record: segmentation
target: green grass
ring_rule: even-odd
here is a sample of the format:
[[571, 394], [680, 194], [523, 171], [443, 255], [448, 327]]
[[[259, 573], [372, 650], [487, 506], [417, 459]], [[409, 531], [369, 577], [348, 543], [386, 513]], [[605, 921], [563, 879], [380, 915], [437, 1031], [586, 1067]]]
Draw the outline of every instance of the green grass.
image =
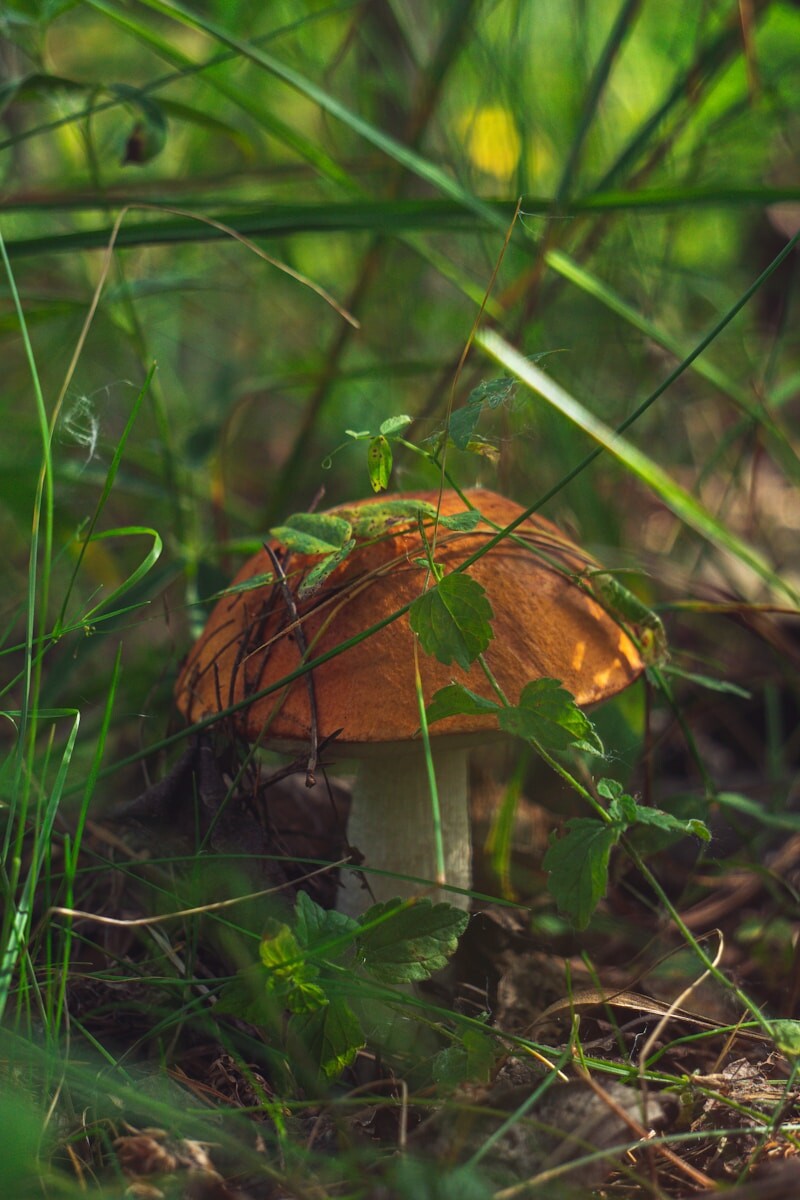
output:
[[[484, 439], [473, 453], [463, 437], [447, 448], [446, 471], [461, 488], [480, 482], [556, 519], [666, 621], [672, 658], [662, 677], [593, 715], [611, 758], [602, 771], [572, 759], [573, 797], [512, 763], [486, 863], [500, 902], [525, 899], [552, 958], [583, 952], [604, 972], [603, 943], [612, 934], [630, 957], [689, 947], [694, 973], [711, 972], [739, 1015], [785, 1017], [797, 899], [778, 868], [751, 922], [777, 940], [772, 964], [727, 914], [722, 962], [685, 915], [735, 863], [759, 876], [793, 828], [792, 781], [798, 754], [797, 615], [798, 358], [795, 146], [800, 110], [800, 15], [790, 3], [553, 2], [406, 6], [123, 3], [20, 3], [0, 15], [6, 79], [2, 99], [0, 536], [3, 540], [0, 1015], [0, 1190], [9, 1195], [119, 1195], [124, 1183], [114, 1139], [157, 1125], [174, 1141], [209, 1142], [217, 1169], [255, 1189], [364, 1197], [379, 1176], [399, 1195], [499, 1194], [490, 1135], [435, 1185], [390, 1160], [407, 1112], [468, 1105], [453, 1083], [487, 1079], [507, 1051], [559, 1060], [559, 1050], [407, 992], [369, 996], [357, 1019], [407, 1092], [298, 1074], [279, 1003], [262, 1028], [216, 1015], [211, 1000], [256, 963], [268, 921], [297, 930], [267, 861], [226, 837], [225, 805], [208, 829], [204, 796], [191, 792], [150, 844], [120, 833], [106, 817], [172, 768], [188, 736], [172, 710], [172, 683], [214, 597], [272, 528], [326, 489], [321, 509], [371, 492], [365, 439], [347, 437], [407, 413], [412, 422], [392, 442], [392, 490], [436, 487], [447, 413]], [[556, 820], [588, 818], [578, 794], [599, 803], [591, 775], [613, 774], [641, 803], [711, 823], [714, 839], [675, 886], [663, 831], [613, 819], [610, 898], [579, 935], [546, 890], [541, 857], [514, 855], [514, 822], [531, 796]], [[341, 945], [302, 943], [302, 965], [348, 1006], [359, 998], [342, 965], [356, 943], [352, 930]], [[360, 1145], [349, 1119], [379, 1099], [389, 1117], [380, 1140]], [[675, 1059], [653, 1056], [641, 1069], [654, 1085], [683, 1086]], [[636, 1077], [639, 1069], [584, 1051], [595, 1078]], [[224, 792], [235, 776], [253, 786], [251, 763], [225, 757]], [[491, 387], [467, 410], [473, 388], [503, 373], [518, 385]], [[766, 1131], [782, 1100], [752, 1110]], [[308, 852], [292, 869], [312, 877], [320, 857]], [[324, 872], [306, 885], [324, 900]], [[180, 1194], [180, 1161], [165, 1194]]]

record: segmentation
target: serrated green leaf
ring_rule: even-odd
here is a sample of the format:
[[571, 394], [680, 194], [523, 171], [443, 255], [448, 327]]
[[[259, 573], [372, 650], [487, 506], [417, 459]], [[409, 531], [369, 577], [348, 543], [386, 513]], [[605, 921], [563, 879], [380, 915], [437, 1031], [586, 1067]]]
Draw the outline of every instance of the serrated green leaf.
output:
[[425, 652], [433, 655], [445, 665], [455, 662], [466, 670], [487, 647], [493, 635], [490, 622], [493, 614], [484, 589], [477, 581], [462, 573], [451, 573], [414, 601], [409, 611], [409, 622]]
[[551, 843], [543, 859], [543, 868], [549, 872], [548, 887], [562, 913], [569, 917], [579, 930], [586, 927], [597, 904], [606, 892], [610, 852], [623, 831], [619, 825], [609, 825], [590, 818], [573, 818], [567, 822], [562, 835]]
[[297, 897], [295, 912], [295, 935], [300, 946], [305, 950], [330, 940], [352, 934], [359, 928], [358, 923], [352, 918], [338, 911], [324, 909], [315, 903], [307, 893], [300, 891]]
[[386, 437], [381, 435], [372, 439], [368, 448], [367, 454], [368, 472], [372, 489], [375, 493], [385, 490], [388, 486], [391, 474], [393, 459], [391, 446]]
[[682, 819], [656, 808], [635, 805], [635, 820], [638, 824], [651, 826], [666, 832], [695, 836], [706, 842], [710, 841], [710, 833], [706, 825], [699, 819]]
[[293, 551], [306, 555], [328, 554], [342, 550], [351, 537], [352, 531], [350, 522], [341, 517], [328, 514], [298, 513], [290, 516], [284, 524], [270, 529], [270, 535]]
[[410, 425], [412, 421], [412, 417], [404, 414], [389, 418], [381, 423], [379, 427], [379, 434], [388, 437], [398, 435]]
[[603, 778], [597, 784], [597, 791], [600, 796], [610, 801], [608, 813], [616, 823], [628, 826], [635, 824], [650, 826], [666, 832], [700, 837], [704, 841], [710, 840], [710, 834], [705, 824], [697, 818], [682, 818], [656, 808], [638, 805], [633, 797], [624, 792], [622, 785], [616, 780]]
[[287, 1033], [287, 1044], [291, 1058], [304, 1062], [310, 1059], [317, 1071], [329, 1079], [337, 1078], [344, 1069], [352, 1063], [365, 1042], [358, 1019], [346, 1003], [338, 998], [332, 998], [325, 1006], [314, 1012], [293, 1015], [289, 1022]]
[[451, 716], [460, 714], [473, 715], [491, 715], [500, 711], [500, 705], [492, 700], [483, 698], [459, 683], [452, 683], [436, 692], [426, 707], [426, 715], [429, 723]]
[[357, 939], [357, 955], [364, 969], [380, 982], [403, 983], [422, 980], [445, 966], [468, 922], [468, 914], [446, 903], [432, 904], [428, 899], [404, 906], [400, 900], [392, 900], [370, 908], [360, 919], [362, 930]]
[[609, 778], [604, 777], [599, 780], [596, 785], [596, 790], [601, 797], [610, 801], [618, 799], [623, 793], [623, 786], [619, 781]]
[[349, 555], [357, 543], [352, 537], [343, 545], [341, 549], [329, 555], [309, 571], [299, 586], [297, 593], [299, 599], [306, 599], [316, 593], [330, 575]]
[[538, 679], [524, 686], [516, 706], [499, 709], [497, 722], [504, 731], [529, 741], [550, 753], [561, 752], [571, 748], [603, 756], [604, 750], [602, 744], [589, 718], [576, 704], [573, 697], [558, 681], [550, 679]]
[[626, 825], [630, 825], [636, 822], [640, 810], [634, 799], [628, 794], [623, 792], [619, 798], [611, 803], [609, 807], [609, 814], [615, 822], [622, 823]]
[[635, 821], [638, 807], [633, 797], [624, 792], [623, 786], [616, 780], [604, 778], [597, 782], [597, 791], [600, 796], [609, 801], [609, 814], [615, 822], [629, 825]]

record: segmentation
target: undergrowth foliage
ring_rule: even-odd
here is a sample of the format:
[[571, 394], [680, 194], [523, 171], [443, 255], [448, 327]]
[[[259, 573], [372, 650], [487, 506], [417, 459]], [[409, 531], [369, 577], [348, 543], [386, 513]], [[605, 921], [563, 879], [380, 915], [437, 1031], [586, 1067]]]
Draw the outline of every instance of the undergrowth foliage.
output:
[[[407, 906], [397, 900], [373, 906], [357, 921], [339, 912], [322, 910], [303, 892], [298, 893], [293, 926], [273, 920], [268, 926], [259, 946], [259, 963], [244, 969], [223, 991], [214, 1012], [234, 1014], [274, 1033], [277, 1023], [286, 1052], [287, 1076], [299, 1076], [306, 1086], [319, 1087], [319, 1077], [337, 1078], [366, 1044], [369, 1029], [373, 1049], [381, 1049], [381, 1023], [390, 1030], [398, 1012], [408, 1014], [390, 991], [366, 987], [364, 983], [399, 984], [423, 981], [446, 966], [468, 921], [468, 915], [446, 904], [433, 905], [424, 899]], [[450, 1062], [449, 1047], [442, 1049], [431, 1063], [432, 1077], [436, 1078], [442, 1062]], [[457, 1035], [450, 1033], [449, 1039], [458, 1043]], [[284, 1012], [291, 1014], [284, 1025]]]
[[[692, 1195], [797, 1156], [797, 953], [798, 541], [796, 140], [800, 114], [800, 9], [784, 0], [482, 4], [221, 5], [11, 0], [0, 12], [0, 263], [2, 267], [0, 528], [3, 545], [0, 809], [0, 1194], [11, 1196], [213, 1195], [498, 1200], [604, 1187], [606, 1194]], [[216, 599], [276, 582], [269, 572], [231, 587], [234, 564], [270, 539], [317, 560], [297, 596], [310, 601], [356, 549], [401, 520], [419, 523], [426, 588], [407, 610], [421, 653], [488, 678], [492, 700], [455, 681], [432, 697], [420, 717], [434, 739], [439, 721], [461, 714], [491, 718], [519, 747], [478, 855], [490, 863], [472, 915], [425, 899], [375, 905], [356, 921], [332, 908], [333, 783], [320, 771], [322, 801], [282, 794], [286, 762], [226, 745], [208, 719], [195, 732], [177, 728], [170, 707], [179, 662]], [[647, 682], [596, 714], [583, 713], [557, 679], [534, 680], [507, 697], [491, 678], [492, 606], [469, 570], [443, 572], [431, 532], [434, 505], [379, 497], [439, 486], [491, 485], [553, 515], [610, 565], [570, 577], [637, 641]], [[606, 1129], [607, 1105], [576, 1113], [590, 1078], [630, 1119]], [[720, 1061], [718, 1031], [744, 1021], [749, 1039]], [[466, 534], [478, 519], [468, 506], [439, 527]], [[605, 1179], [622, 1148], [627, 1176]], [[347, 503], [372, 492], [368, 511]]]

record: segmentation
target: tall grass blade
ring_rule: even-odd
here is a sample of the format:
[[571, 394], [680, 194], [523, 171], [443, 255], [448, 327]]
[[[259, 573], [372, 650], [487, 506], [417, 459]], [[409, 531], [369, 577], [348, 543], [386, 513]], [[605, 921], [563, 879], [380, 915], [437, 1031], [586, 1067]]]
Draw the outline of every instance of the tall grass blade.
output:
[[717, 520], [699, 501], [674, 480], [653, 460], [593, 415], [564, 389], [493, 331], [478, 331], [475, 341], [485, 352], [592, 438], [655, 493], [683, 522], [720, 549], [732, 554], [751, 569], [774, 591], [789, 597], [793, 604], [800, 604], [800, 594], [777, 574], [761, 555]]
[[[38, 714], [41, 720], [53, 720], [65, 717], [72, 718], [72, 724], [61, 757], [60, 764], [47, 801], [37, 818], [34, 843], [27, 875], [18, 901], [11, 895], [7, 895], [3, 927], [3, 942], [0, 948], [0, 1021], [4, 1013], [10, 994], [15, 968], [21, 955], [27, 947], [36, 891], [45, 858], [49, 851], [54, 822], [63, 795], [80, 723], [80, 712], [73, 709], [43, 710]], [[16, 848], [15, 853], [21, 863], [20, 849]]]

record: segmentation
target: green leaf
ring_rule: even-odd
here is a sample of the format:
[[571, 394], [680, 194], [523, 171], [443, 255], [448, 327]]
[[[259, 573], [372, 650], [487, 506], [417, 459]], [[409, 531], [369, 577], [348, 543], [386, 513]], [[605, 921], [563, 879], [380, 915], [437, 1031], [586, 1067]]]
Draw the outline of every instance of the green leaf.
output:
[[481, 520], [481, 515], [479, 511], [475, 510], [464, 510], [464, 511], [440, 517], [439, 523], [441, 527], [455, 531], [470, 531], [476, 527]]
[[800, 1058], [800, 1021], [785, 1019], [780, 1019], [769, 1022], [770, 1031], [777, 1049], [789, 1058]]
[[306, 555], [327, 554], [342, 550], [352, 534], [351, 523], [341, 517], [328, 514], [298, 513], [289, 517], [285, 524], [270, 529], [270, 535], [293, 551]]
[[236, 1016], [263, 1029], [273, 1030], [282, 1019], [284, 1008], [283, 999], [278, 997], [270, 987], [270, 973], [258, 962], [240, 970], [234, 978], [225, 984], [213, 1009], [216, 1015], [228, 1014]]
[[379, 434], [387, 437], [396, 436], [406, 429], [412, 421], [412, 417], [405, 415], [397, 415], [382, 422], [379, 427]]
[[381, 435], [372, 439], [368, 448], [367, 458], [370, 483], [374, 492], [384, 491], [388, 486], [392, 468], [393, 458], [391, 446], [386, 437]]
[[483, 381], [471, 392], [465, 404], [451, 412], [446, 434], [458, 449], [465, 450], [472, 449], [475, 441], [482, 442], [483, 439], [476, 438], [475, 431], [478, 421], [485, 406], [496, 408], [510, 400], [516, 388], [516, 381], [506, 377]]
[[262, 963], [271, 972], [281, 976], [287, 977], [304, 965], [302, 951], [292, 931], [287, 924], [269, 921], [269, 932], [264, 935], [259, 946], [259, 956]]
[[337, 551], [327, 556], [312, 568], [304, 578], [299, 587], [297, 594], [300, 599], [305, 599], [316, 593], [330, 575], [349, 555], [357, 543], [352, 537]]
[[362, 930], [357, 940], [358, 957], [364, 969], [381, 982], [403, 983], [421, 980], [445, 966], [468, 922], [468, 914], [445, 903], [433, 904], [427, 899], [405, 906], [398, 898], [372, 907], [359, 919]]
[[358, 922], [345, 914], [334, 910], [325, 910], [315, 903], [307, 893], [300, 891], [297, 897], [295, 912], [295, 935], [299, 944], [306, 950], [330, 940], [352, 934], [359, 928]]
[[501, 706], [492, 700], [484, 698], [473, 692], [462, 684], [454, 682], [436, 692], [426, 707], [426, 715], [429, 723], [451, 716], [460, 714], [473, 715], [490, 715], [499, 712]]
[[292, 978], [290, 982], [291, 986], [281, 986], [274, 989], [277, 996], [282, 997], [286, 1008], [294, 1014], [314, 1012], [328, 1004], [329, 1000], [323, 988], [307, 978], [297, 976]]
[[622, 784], [615, 780], [604, 778], [597, 782], [597, 791], [600, 796], [609, 801], [609, 814], [614, 821], [619, 824], [629, 825], [635, 821], [638, 807], [634, 799], [624, 791]]
[[449, 1047], [436, 1054], [432, 1063], [433, 1080], [443, 1088], [451, 1089], [459, 1086], [468, 1081], [488, 1082], [497, 1056], [497, 1043], [493, 1038], [477, 1029], [469, 1029], [464, 1032], [460, 1044]]
[[431, 654], [446, 665], [454, 661], [465, 670], [488, 646], [493, 635], [490, 623], [493, 613], [483, 587], [464, 573], [451, 573], [413, 602], [409, 611], [409, 622], [426, 653]]
[[621, 783], [615, 780], [603, 778], [597, 784], [597, 791], [600, 796], [610, 801], [608, 812], [616, 824], [627, 826], [635, 824], [653, 827], [665, 832], [696, 836], [705, 841], [710, 841], [710, 834], [705, 824], [700, 820], [692, 817], [683, 818], [656, 808], [638, 805], [632, 796], [626, 794]]
[[603, 746], [589, 718], [576, 704], [572, 696], [558, 681], [550, 679], [538, 679], [524, 686], [517, 706], [498, 709], [498, 723], [504, 731], [529, 741], [548, 752], [562, 752], [571, 748], [599, 755], [604, 755]]
[[651, 826], [666, 832], [695, 836], [708, 843], [711, 836], [707, 826], [699, 819], [682, 819], [656, 808], [636, 805], [635, 820], [637, 824]]
[[451, 441], [458, 449], [466, 450], [474, 435], [474, 431], [482, 411], [482, 403], [473, 403], [471, 397], [466, 404], [454, 410], [451, 414], [448, 426], [448, 434]]
[[327, 998], [322, 988], [314, 982], [318, 974], [317, 968], [306, 960], [303, 951], [294, 934], [287, 925], [271, 921], [269, 933], [262, 938], [259, 948], [260, 959], [268, 974], [266, 986], [289, 1010], [296, 1013], [313, 1011], [327, 1003]]
[[560, 838], [551, 842], [543, 860], [543, 868], [549, 872], [548, 888], [554, 897], [561, 912], [568, 916], [579, 929], [585, 929], [597, 904], [606, 891], [610, 853], [624, 829], [618, 824], [611, 825], [589, 818], [573, 818], [568, 821]]
[[609, 778], [601, 778], [596, 785], [596, 790], [601, 797], [612, 802], [619, 800], [624, 793], [623, 785], [619, 781]]
[[[481, 405], [485, 404], [494, 409], [509, 402], [513, 397], [517, 387], [517, 381], [513, 378], [505, 376], [483, 381], [474, 388], [469, 397], [467, 403], [473, 405]], [[543, 352], [534, 358], [538, 358], [549, 352]]]
[[325, 1006], [313, 1012], [297, 1014], [290, 1019], [287, 1032], [287, 1046], [291, 1059], [302, 1061], [310, 1059], [316, 1070], [329, 1079], [337, 1078], [344, 1069], [353, 1062], [358, 1052], [365, 1044], [359, 1021], [346, 1003], [339, 998], [332, 998]]
[[393, 525], [399, 522], [406, 524], [411, 520], [416, 520], [420, 516], [433, 518], [437, 509], [427, 501], [413, 500], [387, 500], [379, 503], [371, 503], [361, 508], [341, 508], [336, 511], [351, 521], [354, 535], [359, 538], [375, 537], [390, 530]]

